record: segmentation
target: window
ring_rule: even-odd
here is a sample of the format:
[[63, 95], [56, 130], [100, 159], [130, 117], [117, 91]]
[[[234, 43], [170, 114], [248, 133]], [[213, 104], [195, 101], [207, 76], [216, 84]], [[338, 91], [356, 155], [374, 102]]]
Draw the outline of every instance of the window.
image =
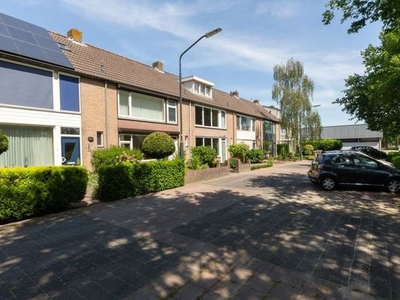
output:
[[97, 147], [103, 147], [104, 143], [103, 145], [103, 133], [102, 131], [98, 131], [96, 135]]
[[217, 151], [217, 156], [221, 158], [223, 162], [226, 158], [226, 139], [222, 138], [218, 138], [200, 137], [196, 137], [196, 146], [209, 146]]
[[225, 112], [223, 111], [218, 110], [200, 106], [196, 106], [195, 109], [195, 124], [201, 126], [213, 127], [218, 128], [226, 128], [225, 116]]
[[168, 123], [177, 123], [177, 105], [175, 101], [170, 100], [166, 101], [162, 98], [131, 92], [120, 90], [118, 94], [118, 108], [120, 117], [126, 117], [138, 120], [146, 120], [158, 122], [164, 122], [167, 120]]
[[0, 125], [0, 129], [6, 134], [9, 140], [9, 149], [0, 155], [0, 167], [22, 167], [42, 165], [45, 166], [50, 166], [54, 164], [54, 152], [53, 131], [53, 127], [35, 127], [10, 125]]
[[175, 101], [168, 100], [167, 103], [167, 118], [168, 122], [173, 123], [177, 123], [177, 105]]
[[80, 128], [70, 127], [61, 127], [61, 134], [64, 135], [80, 135]]
[[194, 93], [202, 95], [209, 97], [211, 97], [211, 87], [199, 82], [195, 82], [194, 85]]
[[49, 109], [53, 109], [53, 73], [50, 71], [43, 70], [6, 62], [0, 60], [0, 88], [2, 92], [0, 94], [0, 103], [4, 104], [22, 106]]
[[78, 112], [80, 111], [79, 102], [79, 78], [62, 75], [59, 75], [60, 85], [60, 106], [61, 110]]
[[127, 147], [125, 148], [131, 149], [135, 148], [136, 149], [140, 149], [143, 141], [145, 139], [146, 135], [140, 134], [120, 134], [119, 137], [119, 145], [122, 146]]
[[243, 116], [237, 116], [237, 130], [248, 131], [255, 131], [255, 120], [252, 118], [247, 117]]

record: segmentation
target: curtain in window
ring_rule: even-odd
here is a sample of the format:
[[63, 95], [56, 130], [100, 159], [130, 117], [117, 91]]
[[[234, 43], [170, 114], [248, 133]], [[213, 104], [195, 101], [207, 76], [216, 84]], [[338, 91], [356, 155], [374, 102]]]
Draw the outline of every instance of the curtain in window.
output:
[[153, 97], [134, 93], [131, 93], [132, 113], [132, 118], [144, 119], [158, 121], [164, 121], [164, 100], [160, 98]]
[[124, 116], [129, 116], [129, 92], [124, 91], [120, 90], [119, 93], [119, 115]]
[[9, 140], [9, 149], [0, 155], [0, 167], [13, 167], [36, 166], [54, 165], [53, 156], [54, 158], [53, 145], [53, 128], [45, 127], [36, 127], [16, 126], [0, 125], [0, 129], [6, 134]]

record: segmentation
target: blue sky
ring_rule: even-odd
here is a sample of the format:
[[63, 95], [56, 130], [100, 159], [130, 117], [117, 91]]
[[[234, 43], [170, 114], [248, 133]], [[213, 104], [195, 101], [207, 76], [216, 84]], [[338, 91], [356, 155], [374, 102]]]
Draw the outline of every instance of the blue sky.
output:
[[166, 0], [114, 0], [110, 1], [90, 0], [0, 0], [0, 12], [65, 35], [69, 29], [76, 28], [82, 31], [84, 42], [133, 59], [150, 66], [154, 61], [163, 61], [165, 71], [178, 75], [179, 55], [203, 34], [218, 27], [223, 28], [220, 33], [208, 39], [203, 39], [184, 55], [182, 62], [182, 77], [193, 75], [214, 83], [214, 87], [225, 92], [238, 91], [241, 97], [250, 100], [259, 99], [262, 105], [271, 105], [278, 106], [271, 96], [274, 65], [285, 64], [290, 58], [302, 62], [306, 74], [314, 81], [315, 87], [312, 103], [321, 106], [317, 108], [324, 126], [355, 124], [356, 122], [343, 112], [340, 106], [331, 103], [337, 98], [341, 97], [345, 79], [350, 75], [364, 72], [360, 52], [370, 44], [379, 45], [380, 24], [370, 24], [357, 34], [347, 35], [348, 24], [340, 24], [340, 15], [328, 26], [322, 24], [322, 14], [325, 9], [324, 4], [329, 0]]

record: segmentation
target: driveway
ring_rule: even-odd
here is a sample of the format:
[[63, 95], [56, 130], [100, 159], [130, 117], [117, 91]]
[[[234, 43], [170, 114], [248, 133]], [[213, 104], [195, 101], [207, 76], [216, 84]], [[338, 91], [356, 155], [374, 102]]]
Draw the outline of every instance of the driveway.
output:
[[0, 299], [224, 299], [400, 299], [400, 238], [399, 197], [380, 190], [362, 189], [343, 189], [326, 193], [305, 178], [310, 162], [302, 161], [224, 177], [150, 195], [108, 203], [104, 203], [17, 223], [0, 226]]

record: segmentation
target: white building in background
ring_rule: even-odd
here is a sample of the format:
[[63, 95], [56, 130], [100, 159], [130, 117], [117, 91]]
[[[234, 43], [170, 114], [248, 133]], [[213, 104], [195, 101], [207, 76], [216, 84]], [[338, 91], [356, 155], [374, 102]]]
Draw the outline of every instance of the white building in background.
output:
[[367, 146], [371, 146], [380, 150], [381, 150], [382, 143], [383, 133], [378, 131], [372, 131], [367, 128], [367, 124], [355, 124], [353, 125], [346, 125], [330, 126], [322, 127], [322, 139], [334, 139], [341, 140], [344, 147], [360, 145]]

